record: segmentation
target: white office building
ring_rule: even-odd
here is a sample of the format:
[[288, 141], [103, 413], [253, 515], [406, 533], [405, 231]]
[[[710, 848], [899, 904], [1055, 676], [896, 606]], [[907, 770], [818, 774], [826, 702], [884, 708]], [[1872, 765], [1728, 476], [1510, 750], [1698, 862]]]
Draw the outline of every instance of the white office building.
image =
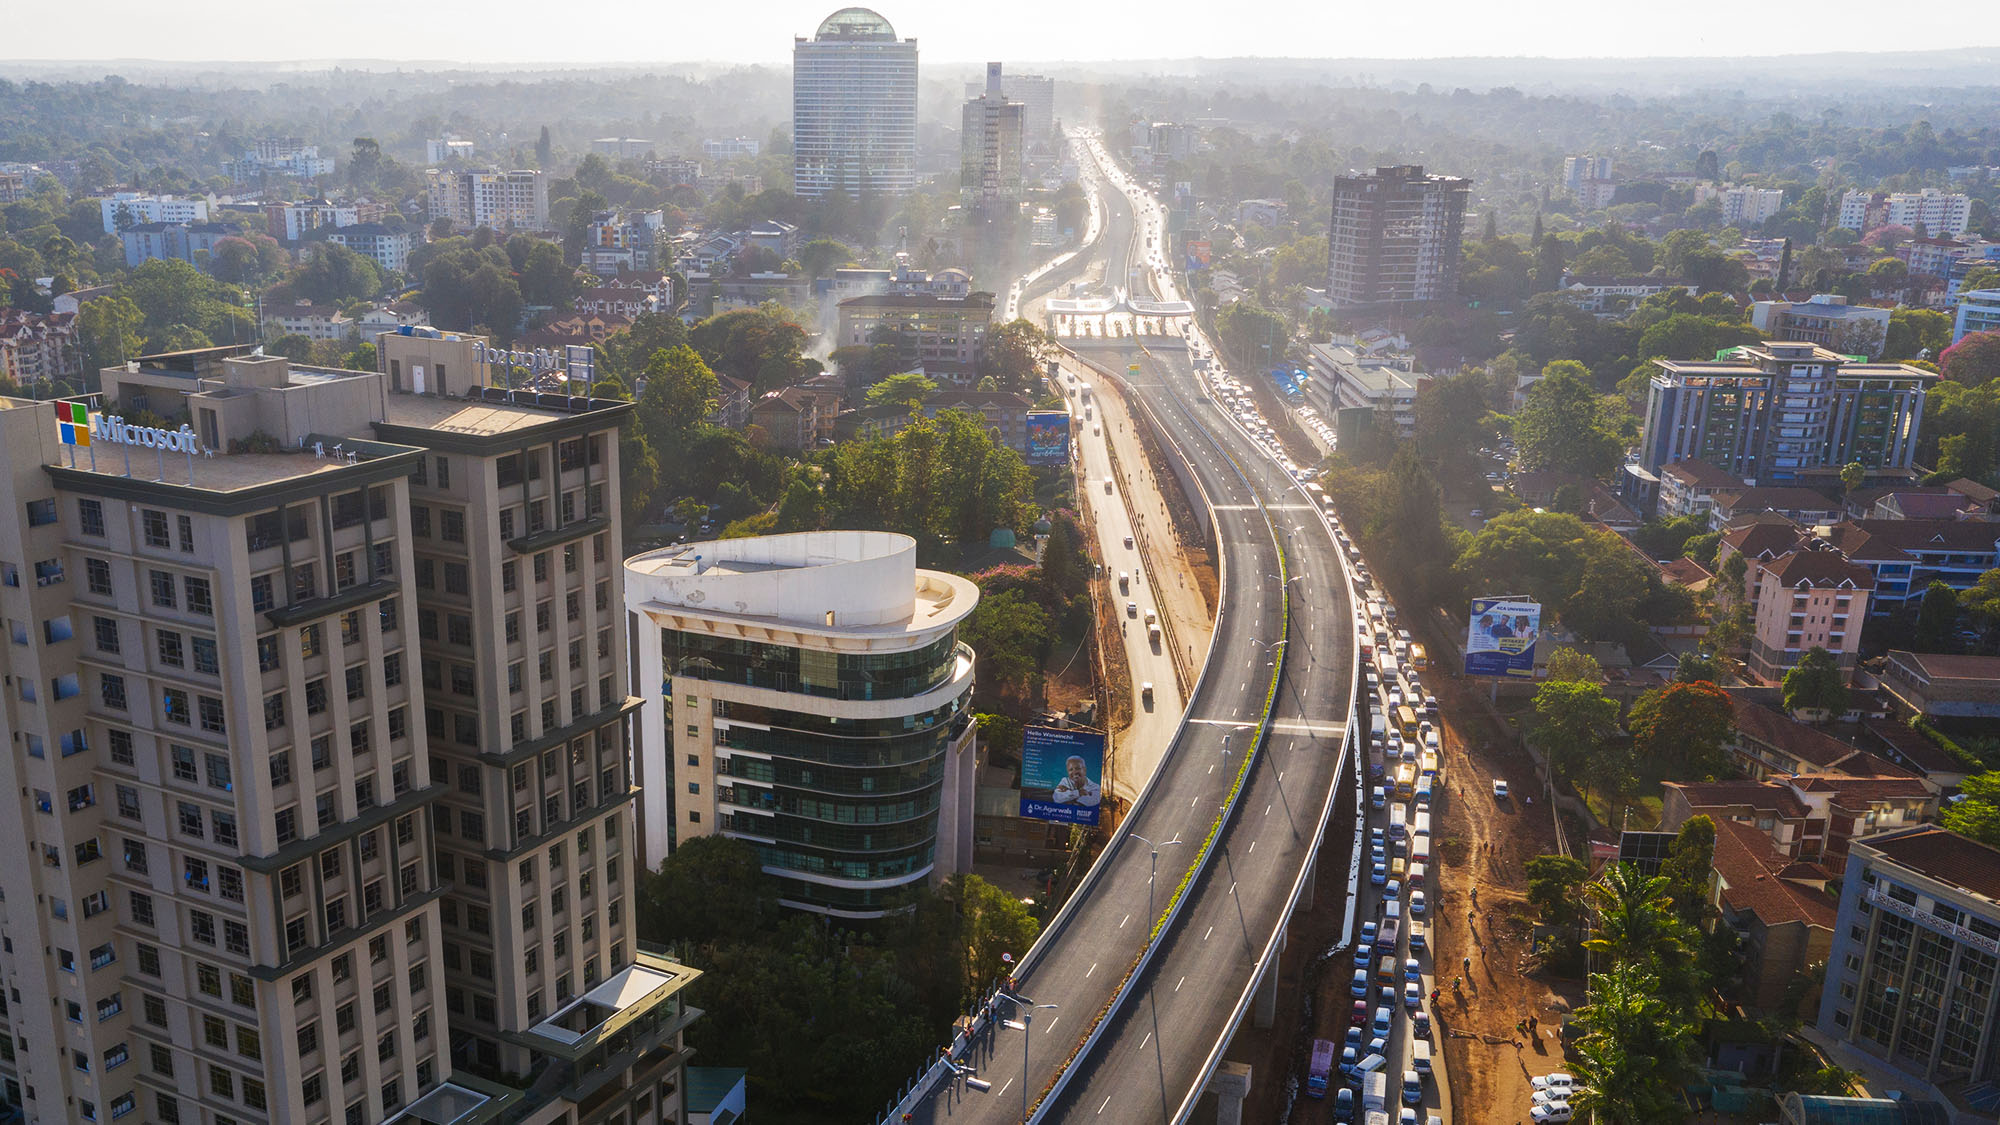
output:
[[1720, 193], [1723, 220], [1726, 225], [1738, 227], [1759, 224], [1775, 216], [1784, 206], [1783, 190], [1748, 187], [1736, 187]]
[[1975, 332], [2000, 331], [2000, 289], [1980, 289], [1961, 294], [1954, 321], [1953, 344], [1957, 343], [1967, 335]]
[[916, 150], [918, 47], [915, 38], [898, 40], [891, 24], [872, 9], [843, 8], [825, 19], [812, 39], [794, 39], [794, 189], [802, 197], [820, 197], [839, 190], [851, 196], [907, 194], [916, 185]]
[[889, 532], [827, 531], [684, 544], [627, 559], [625, 599], [637, 645], [633, 667], [635, 692], [643, 698], [636, 783], [641, 784], [642, 861], [650, 870], [681, 840], [716, 833], [752, 845], [788, 907], [843, 917], [879, 917], [905, 888], [970, 868], [977, 731], [970, 709], [975, 654], [955, 634], [978, 602], [979, 589], [963, 577], [917, 568], [914, 539]]
[[1920, 192], [1906, 193], [1872, 193], [1864, 191], [1848, 191], [1842, 197], [1838, 220], [1839, 226], [1861, 233], [1886, 225], [1898, 225], [1916, 229], [1921, 225], [1925, 235], [1935, 238], [1961, 239], [1970, 225], [1970, 199], [1967, 195], [1926, 189]]
[[484, 226], [499, 230], [548, 230], [548, 189], [545, 174], [538, 170], [510, 170], [442, 171], [428, 170], [428, 212], [431, 219], [451, 218], [454, 228], [465, 232]]
[[1022, 190], [1023, 176], [1025, 104], [1009, 100], [1002, 91], [1002, 63], [989, 62], [985, 92], [965, 103], [962, 114], [962, 157], [961, 190], [971, 198], [990, 201], [1019, 198]]

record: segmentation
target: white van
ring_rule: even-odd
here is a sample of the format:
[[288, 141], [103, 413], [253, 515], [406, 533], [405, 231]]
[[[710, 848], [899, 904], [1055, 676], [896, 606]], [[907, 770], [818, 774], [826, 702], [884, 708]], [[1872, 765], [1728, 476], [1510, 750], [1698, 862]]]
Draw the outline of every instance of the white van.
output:
[[1432, 1054], [1430, 1041], [1412, 1036], [1412, 1066], [1416, 1073], [1427, 1076], [1432, 1074]]
[[1392, 899], [1385, 902], [1384, 923], [1400, 923], [1402, 912], [1402, 903], [1400, 899]]

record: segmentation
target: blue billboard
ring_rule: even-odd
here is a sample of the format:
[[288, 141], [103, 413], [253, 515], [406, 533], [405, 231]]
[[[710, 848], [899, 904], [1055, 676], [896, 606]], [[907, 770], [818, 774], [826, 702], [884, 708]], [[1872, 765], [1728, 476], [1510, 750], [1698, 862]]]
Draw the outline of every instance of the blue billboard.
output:
[[1104, 735], [1078, 730], [1028, 726], [1024, 731], [1020, 813], [1021, 817], [1092, 826], [1098, 825], [1103, 793]]
[[1542, 607], [1537, 603], [1515, 598], [1473, 598], [1465, 654], [1465, 674], [1469, 676], [1532, 678]]
[[1066, 411], [1032, 411], [1026, 414], [1026, 461], [1031, 465], [1062, 465], [1068, 463], [1071, 417]]

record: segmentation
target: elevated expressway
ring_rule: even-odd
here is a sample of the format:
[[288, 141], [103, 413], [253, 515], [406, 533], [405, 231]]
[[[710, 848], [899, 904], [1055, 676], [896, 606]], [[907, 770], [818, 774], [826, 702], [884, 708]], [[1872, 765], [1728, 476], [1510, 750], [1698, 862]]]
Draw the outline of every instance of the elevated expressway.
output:
[[[1215, 533], [1222, 586], [1217, 626], [1188, 707], [1159, 768], [1083, 883], [1017, 967], [1015, 995], [1042, 1006], [1023, 1013], [1012, 999], [995, 998], [992, 1018], [979, 1018], [884, 1121], [1018, 1122], [1032, 1120], [1182, 1121], [1191, 1112], [1244, 1016], [1268, 1020], [1285, 923], [1308, 893], [1329, 819], [1341, 818], [1331, 843], [1344, 859], [1357, 813], [1351, 787], [1341, 787], [1356, 669], [1351, 599], [1339, 551], [1319, 511], [1275, 459], [1201, 392], [1183, 341], [1155, 341], [1150, 349], [1129, 338], [1100, 341], [1087, 355], [1123, 381], [1154, 423], [1163, 444], [1189, 468]], [[1127, 277], [1144, 256], [1133, 202], [1099, 172], [1103, 233], [1073, 263], [1105, 258], [1107, 278]]]

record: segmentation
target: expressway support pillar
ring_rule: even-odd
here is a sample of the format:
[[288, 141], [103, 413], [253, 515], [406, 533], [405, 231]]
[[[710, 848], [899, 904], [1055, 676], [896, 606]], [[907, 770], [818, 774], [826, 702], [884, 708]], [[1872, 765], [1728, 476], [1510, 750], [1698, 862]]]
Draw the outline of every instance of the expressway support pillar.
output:
[[1278, 955], [1273, 957], [1257, 987], [1252, 1010], [1253, 1025], [1259, 1029], [1269, 1029], [1274, 1025], [1277, 1005], [1279, 967], [1287, 936], [1281, 933], [1278, 944]]
[[1224, 1060], [1210, 1079], [1207, 1089], [1216, 1095], [1216, 1125], [1241, 1125], [1243, 1102], [1251, 1088], [1252, 1067], [1246, 1063]]

